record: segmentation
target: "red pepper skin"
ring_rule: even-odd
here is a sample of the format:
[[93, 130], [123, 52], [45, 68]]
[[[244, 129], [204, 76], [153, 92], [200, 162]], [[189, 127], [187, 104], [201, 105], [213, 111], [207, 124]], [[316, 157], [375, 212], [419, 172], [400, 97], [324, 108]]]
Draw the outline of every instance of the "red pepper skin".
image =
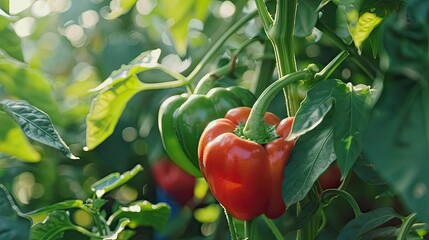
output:
[[151, 168], [154, 179], [156, 184], [163, 190], [174, 200], [178, 203], [183, 206], [187, 204], [194, 196], [194, 190], [196, 182], [195, 178], [183, 170], [178, 166], [168, 159], [163, 159], [155, 161]]
[[246, 122], [251, 109], [246, 107], [231, 109], [224, 118], [212, 121], [205, 129], [200, 139], [198, 152], [200, 168], [213, 194], [232, 216], [240, 220], [250, 220], [262, 214], [270, 218], [277, 218], [285, 212], [286, 207], [282, 198], [282, 185], [285, 165], [294, 145], [294, 141], [288, 141], [284, 139], [288, 136], [293, 118], [287, 118], [282, 121], [272, 113], [265, 113], [265, 119], [266, 123], [277, 126], [276, 130], [280, 137], [264, 145], [238, 137], [234, 132], [239, 122]]
[[323, 190], [334, 188], [338, 188], [341, 184], [342, 183], [341, 178], [341, 172], [339, 167], [337, 163], [335, 163], [328, 167], [328, 169], [318, 178], [318, 182]]

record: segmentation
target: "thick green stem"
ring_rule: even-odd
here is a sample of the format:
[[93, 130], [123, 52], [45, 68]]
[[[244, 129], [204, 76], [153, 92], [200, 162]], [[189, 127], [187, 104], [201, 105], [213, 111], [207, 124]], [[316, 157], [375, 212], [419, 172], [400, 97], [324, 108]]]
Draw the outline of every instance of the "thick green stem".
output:
[[316, 74], [315, 78], [316, 82], [326, 80], [338, 67], [349, 55], [349, 54], [350, 53], [345, 50], [343, 50], [332, 60], [318, 73]]
[[399, 230], [399, 232], [396, 239], [399, 240], [406, 240], [409, 232], [413, 225], [416, 221], [417, 220], [416, 217], [417, 214], [415, 213], [413, 213], [406, 217], [402, 225]]
[[277, 227], [273, 222], [272, 220], [268, 218], [264, 215], [263, 218], [269, 228], [272, 232], [275, 237], [276, 240], [284, 240], [283, 236]]
[[[258, 97], [271, 82], [272, 82], [273, 78], [273, 73], [276, 65], [276, 61], [272, 58], [264, 58], [258, 62], [258, 64], [255, 69], [255, 73], [251, 83], [252, 83], [251, 87], [251, 91]], [[273, 50], [272, 46], [270, 42], [266, 41], [264, 44], [264, 54], [268, 54], [273, 52]]]
[[233, 25], [224, 33], [207, 53], [204, 57], [188, 76], [187, 78], [189, 82], [194, 82], [197, 76], [203, 69], [207, 64], [209, 62], [210, 62], [217, 52], [223, 45], [230, 36], [237, 32], [237, 30], [241, 28], [243, 26], [249, 21], [257, 15], [256, 11], [248, 14], [244, 17], [242, 18]]
[[267, 108], [269, 104], [279, 91], [290, 84], [295, 83], [301, 80], [309, 80], [313, 78], [315, 74], [318, 70], [315, 65], [310, 65], [309, 67], [301, 71], [292, 73], [281, 78], [276, 81], [267, 87], [262, 93], [254, 104], [248, 119], [244, 127], [243, 132], [244, 137], [251, 140], [255, 141], [259, 143], [263, 143], [270, 134], [264, 120], [264, 116]]

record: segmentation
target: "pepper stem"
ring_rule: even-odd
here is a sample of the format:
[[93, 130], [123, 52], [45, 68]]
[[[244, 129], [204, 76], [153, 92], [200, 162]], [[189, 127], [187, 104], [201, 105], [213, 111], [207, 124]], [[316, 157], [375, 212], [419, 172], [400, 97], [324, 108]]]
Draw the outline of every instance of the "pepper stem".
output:
[[301, 71], [295, 72], [287, 75], [281, 78], [274, 82], [265, 89], [261, 94], [253, 106], [251, 112], [242, 132], [244, 138], [249, 139], [258, 143], [263, 144], [270, 141], [266, 139], [273, 135], [269, 131], [271, 127], [266, 124], [264, 120], [264, 116], [267, 108], [269, 104], [279, 91], [283, 88], [289, 84], [294, 83], [300, 80], [309, 80], [313, 78], [318, 69], [316, 65], [310, 64], [307, 68]]

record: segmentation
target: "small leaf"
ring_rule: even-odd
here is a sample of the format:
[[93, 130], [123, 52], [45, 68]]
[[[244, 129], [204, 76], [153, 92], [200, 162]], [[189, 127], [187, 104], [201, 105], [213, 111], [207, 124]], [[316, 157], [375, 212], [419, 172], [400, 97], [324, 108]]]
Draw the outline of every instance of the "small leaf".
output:
[[[21, 48], [21, 40], [16, 34], [11, 25], [8, 25], [0, 30], [0, 35], [2, 36], [0, 39], [0, 48], [4, 51], [10, 56], [18, 60], [23, 61], [23, 56]], [[1, 15], [0, 18], [4, 19]]]
[[10, 5], [9, 0], [3, 0], [1, 1], [0, 2], [0, 10], [2, 10], [7, 14], [9, 14], [10, 9]]
[[31, 222], [28, 218], [24, 217], [15, 204], [12, 198], [5, 187], [0, 184], [0, 239], [10, 240], [15, 239], [29, 239], [30, 235]]
[[312, 1], [304, 0], [298, 0], [297, 10], [296, 15], [296, 21], [294, 31], [294, 35], [298, 37], [305, 37], [309, 35], [313, 32], [313, 29], [315, 26], [319, 16], [317, 10], [319, 6], [320, 6], [319, 1], [311, 0]]
[[289, 206], [303, 199], [307, 194], [316, 180], [329, 166], [336, 158], [333, 147], [332, 113], [329, 113], [318, 126], [306, 134], [300, 137], [297, 141], [286, 166], [284, 176], [286, 176], [283, 182], [283, 197], [287, 206]]
[[67, 201], [61, 202], [37, 209], [33, 211], [26, 213], [26, 215], [30, 216], [35, 222], [32, 224], [36, 223], [35, 219], [41, 219], [42, 216], [46, 217], [50, 212], [55, 211], [62, 210], [66, 210], [74, 208], [80, 208], [84, 205], [82, 200], [69, 200]]
[[134, 229], [140, 226], [149, 226], [153, 227], [159, 231], [163, 229], [166, 224], [170, 214], [170, 208], [167, 204], [163, 203], [153, 204], [147, 201], [139, 201], [132, 203], [127, 207], [122, 207], [110, 216], [108, 223], [110, 224], [117, 219], [126, 218], [130, 220], [129, 226]]
[[338, 80], [327, 80], [319, 83], [315, 85], [312, 89], [308, 91], [307, 96], [301, 104], [295, 117], [291, 133], [288, 139], [294, 139], [304, 134], [318, 126], [322, 121], [327, 113], [331, 110], [334, 99], [332, 95], [335, 87], [343, 83]]
[[20, 160], [28, 162], [36, 162], [40, 161], [41, 157], [39, 153], [35, 150], [21, 130], [19, 126], [8, 116], [0, 111], [0, 152], [13, 156]]
[[118, 239], [119, 235], [125, 228], [130, 222], [130, 220], [125, 218], [126, 219], [121, 219], [118, 224], [114, 231], [112, 232], [108, 235], [103, 237], [103, 240], [114, 240]]
[[65, 211], [52, 211], [44, 221], [35, 225], [31, 229], [31, 240], [54, 240], [62, 238], [64, 231], [71, 230], [75, 227], [71, 222], [69, 217], [69, 213]]
[[400, 216], [391, 208], [379, 208], [372, 211], [363, 214], [347, 223], [343, 228], [338, 236], [337, 240], [346, 240], [359, 239], [363, 235], [389, 221], [390, 220]]
[[68, 147], [61, 138], [56, 130], [53, 125], [48, 115], [40, 110], [28, 104], [27, 102], [18, 100], [2, 100], [0, 103], [0, 110], [2, 110], [12, 118], [21, 128], [24, 133], [30, 138], [43, 144], [50, 146], [59, 150], [63, 154], [71, 159], [79, 159], [73, 155]]
[[354, 41], [355, 46], [359, 49], [361, 49], [361, 46], [364, 41], [368, 38], [373, 30], [382, 22], [382, 18], [378, 16], [374, 13], [368, 12], [366, 12], [361, 15], [360, 15], [358, 20], [355, 26], [350, 27], [350, 32], [352, 37]]
[[350, 83], [346, 84], [341, 84], [336, 87], [334, 92], [335, 102], [335, 110], [333, 119], [334, 133], [334, 147], [337, 158], [338, 164], [341, 170], [343, 176], [346, 176], [360, 154], [362, 149], [362, 135], [366, 128], [369, 121], [371, 106], [371, 96], [369, 87], [361, 85], [355, 87]]
[[101, 179], [91, 185], [91, 190], [96, 193], [97, 197], [100, 198], [106, 193], [124, 184], [134, 177], [136, 174], [143, 170], [143, 167], [139, 164], [138, 163], [132, 170], [122, 173], [124, 174], [119, 174], [118, 172], [112, 173]]
[[113, 19], [117, 18], [126, 13], [136, 4], [137, 0], [113, 0], [110, 2], [110, 6], [111, 12], [107, 14], [106, 19], [112, 20]]

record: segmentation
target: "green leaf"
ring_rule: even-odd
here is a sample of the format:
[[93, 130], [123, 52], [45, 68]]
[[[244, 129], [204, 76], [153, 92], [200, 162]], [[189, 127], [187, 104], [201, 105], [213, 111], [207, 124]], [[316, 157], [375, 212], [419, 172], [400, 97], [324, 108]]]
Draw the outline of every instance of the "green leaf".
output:
[[305, 37], [311, 34], [315, 26], [319, 16], [317, 10], [320, 5], [320, 1], [310, 0], [298, 0], [297, 10], [296, 15], [296, 19], [294, 31], [294, 35], [298, 37]]
[[7, 14], [9, 14], [10, 9], [10, 5], [9, 0], [3, 0], [1, 1], [0, 2], [0, 10], [2, 10]]
[[369, 162], [363, 154], [358, 158], [358, 159], [354, 165], [353, 168], [354, 172], [356, 173], [358, 177], [366, 183], [372, 185], [379, 185], [386, 184], [386, 181], [381, 178], [379, 173], [378, 173], [377, 169], [373, 163]]
[[330, 2], [333, 0], [322, 0], [316, 10], [316, 12], [318, 12]]
[[[2, 36], [0, 39], [0, 49], [4, 51], [9, 55], [14, 58], [18, 60], [23, 61], [23, 56], [21, 48], [21, 40], [16, 34], [12, 27], [9, 25], [0, 29], [0, 35]], [[0, 18], [4, 19], [1, 15]]]
[[336, 158], [334, 151], [333, 144], [332, 113], [326, 115], [322, 122], [315, 128], [299, 138], [296, 143], [286, 166], [284, 176], [287, 176], [283, 182], [283, 197], [287, 206], [289, 206], [303, 199], [307, 194], [316, 180], [329, 166]]
[[359, 49], [361, 49], [362, 44], [370, 35], [373, 30], [381, 23], [383, 19], [375, 14], [375, 13], [370, 12], [366, 12], [362, 14], [358, 17], [357, 23], [353, 26], [349, 26], [349, 30], [352, 37], [354, 41], [355, 46]]
[[338, 233], [331, 229], [327, 228], [326, 228], [324, 229], [323, 229], [321, 233], [317, 236], [316, 240], [332, 240], [337, 238], [338, 234]]
[[160, 0], [158, 4], [162, 10], [161, 14], [167, 19], [172, 22], [170, 29], [172, 35], [174, 39], [174, 45], [179, 55], [186, 55], [188, 28], [189, 22], [193, 19], [204, 21], [209, 9], [209, 5], [212, 0], [194, 0], [180, 1]]
[[338, 236], [337, 240], [350, 240], [359, 239], [363, 235], [389, 221], [390, 220], [400, 216], [391, 208], [379, 208], [372, 211], [363, 214], [347, 223], [343, 228]]
[[428, 45], [429, 39], [429, 5], [427, 1], [411, 1], [407, 7], [408, 13], [399, 14], [389, 20], [384, 27], [384, 47], [386, 51], [381, 53], [382, 61], [388, 63], [384, 79], [385, 84], [380, 97], [372, 112], [371, 119], [364, 141], [364, 152], [370, 162], [374, 164], [381, 176], [409, 209], [418, 213], [421, 220], [429, 224], [429, 210], [427, 206], [429, 199], [429, 176], [426, 171], [429, 167], [429, 89], [428, 85], [429, 73], [429, 49]]
[[371, 107], [371, 98], [370, 89], [368, 86], [360, 85], [354, 87], [351, 83], [346, 84], [341, 84], [336, 87], [334, 92], [335, 98], [335, 108], [333, 120], [334, 146], [335, 152], [337, 156], [337, 160], [343, 176], [346, 176], [360, 154], [362, 149], [362, 132], [366, 129], [369, 119]]
[[110, 2], [110, 6], [111, 12], [107, 14], [106, 19], [112, 20], [113, 19], [117, 18], [126, 13], [136, 4], [137, 0], [113, 0]]
[[28, 162], [36, 162], [40, 161], [41, 157], [39, 153], [35, 150], [21, 130], [19, 126], [8, 116], [2, 112], [0, 112], [0, 152], [13, 156], [20, 160]]
[[27, 136], [32, 139], [43, 144], [50, 146], [59, 150], [63, 154], [71, 159], [79, 159], [73, 155], [68, 147], [61, 138], [56, 130], [53, 125], [48, 115], [24, 101], [18, 100], [2, 100], [0, 103], [0, 109], [10, 116], [18, 125]]
[[[362, 237], [365, 239], [381, 239], [379, 238], [385, 239], [389, 238], [392, 239], [397, 236], [398, 232], [399, 232], [399, 228], [395, 227], [386, 227], [382, 228], [376, 229], [367, 233]], [[411, 240], [409, 239], [407, 238], [407, 240]], [[421, 239], [420, 237], [419, 239]]]
[[31, 240], [54, 240], [62, 238], [64, 231], [70, 230], [74, 229], [75, 226], [71, 223], [68, 212], [64, 211], [52, 211], [48, 216], [43, 222], [35, 224], [31, 229]]
[[121, 219], [118, 224], [114, 231], [112, 232], [108, 235], [103, 237], [102, 239], [105, 240], [114, 240], [118, 239], [120, 233], [124, 231], [125, 227], [130, 223], [130, 220], [128, 219]]
[[59, 116], [58, 105], [53, 95], [52, 83], [37, 69], [31, 68], [24, 64], [18, 63], [19, 62], [3, 59], [0, 62], [0, 84], [2, 84], [3, 88], [6, 93], [8, 98], [17, 98], [26, 101], [50, 115], [54, 122], [60, 122], [61, 120]]
[[96, 193], [97, 197], [100, 198], [106, 193], [124, 184], [134, 177], [136, 174], [143, 170], [143, 167], [139, 164], [129, 171], [122, 173], [124, 174], [119, 174], [118, 172], [112, 173], [101, 179], [91, 185], [91, 190]]
[[74, 208], [81, 208], [84, 204], [82, 200], [69, 200], [61, 202], [60, 202], [44, 207], [35, 210], [27, 213], [25, 214], [27, 215], [33, 219], [34, 223], [35, 223], [37, 219], [44, 219], [48, 213], [55, 211], [62, 210], [66, 210]]
[[159, 231], [164, 228], [168, 220], [170, 213], [170, 208], [167, 204], [163, 203], [153, 204], [147, 201], [138, 201], [133, 203], [126, 207], [122, 207], [110, 216], [108, 223], [110, 224], [117, 219], [126, 218], [130, 220], [129, 226], [134, 229], [140, 226], [149, 226], [153, 227]]
[[12, 198], [5, 187], [0, 184], [0, 239], [8, 240], [19, 239], [29, 239], [30, 235], [31, 222], [28, 218], [24, 217], [15, 204]]
[[325, 116], [331, 109], [334, 101], [333, 94], [334, 88], [343, 83], [338, 80], [328, 80], [317, 83], [312, 89], [308, 91], [307, 96], [302, 103], [296, 114], [290, 136], [287, 138], [294, 139], [310, 131], [316, 127], [321, 123]]
[[100, 144], [112, 134], [119, 119], [129, 100], [137, 93], [145, 89], [143, 85], [135, 75], [139, 73], [158, 66], [157, 60], [158, 61], [160, 54], [160, 49], [144, 52], [128, 64], [115, 71], [101, 84], [93, 91], [100, 91], [96, 97], [92, 102], [91, 108], [86, 120], [87, 127], [86, 134], [86, 146], [85, 150], [92, 150]]

